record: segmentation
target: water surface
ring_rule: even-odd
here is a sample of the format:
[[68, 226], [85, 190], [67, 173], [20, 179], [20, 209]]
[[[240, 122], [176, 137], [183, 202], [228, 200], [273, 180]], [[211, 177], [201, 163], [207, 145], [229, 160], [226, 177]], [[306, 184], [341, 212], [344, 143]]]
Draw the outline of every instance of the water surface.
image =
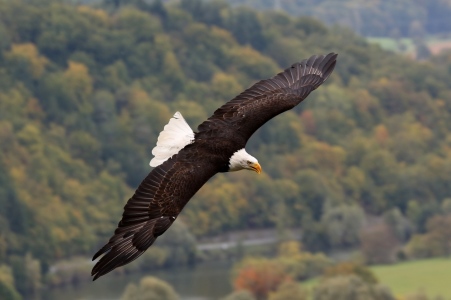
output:
[[218, 299], [230, 293], [232, 290], [230, 279], [230, 270], [233, 263], [227, 262], [219, 262], [215, 263], [201, 264], [195, 267], [187, 268], [177, 268], [165, 270], [120, 276], [105, 276], [94, 282], [87, 282], [72, 286], [51, 289], [42, 292], [41, 300], [119, 300], [125, 288], [129, 283], [133, 283], [137, 284], [142, 277], [147, 276], [154, 276], [166, 281], [171, 284], [180, 296], [182, 300], [211, 300]]

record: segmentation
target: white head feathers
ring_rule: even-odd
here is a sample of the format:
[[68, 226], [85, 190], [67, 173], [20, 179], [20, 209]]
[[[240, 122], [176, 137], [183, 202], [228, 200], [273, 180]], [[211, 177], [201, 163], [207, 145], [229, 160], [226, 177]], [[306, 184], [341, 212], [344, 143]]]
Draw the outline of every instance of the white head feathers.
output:
[[244, 148], [240, 150], [239, 150], [233, 154], [229, 161], [229, 171], [238, 171], [244, 169], [252, 170], [258, 172], [256, 173], [261, 173], [261, 168], [256, 158], [247, 153], [245, 149]]

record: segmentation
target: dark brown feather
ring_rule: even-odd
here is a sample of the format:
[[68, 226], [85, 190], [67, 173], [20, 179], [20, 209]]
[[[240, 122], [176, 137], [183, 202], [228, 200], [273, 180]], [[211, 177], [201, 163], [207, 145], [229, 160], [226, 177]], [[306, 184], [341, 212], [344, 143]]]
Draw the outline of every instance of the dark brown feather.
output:
[[194, 143], [187, 145], [177, 154], [150, 172], [124, 207], [123, 216], [110, 240], [94, 255], [93, 260], [102, 256], [91, 271], [94, 280], [136, 259], [154, 243], [157, 237], [163, 234], [172, 224], [191, 197], [216, 173], [228, 171], [230, 158], [234, 152], [243, 148], [251, 135], [262, 125], [275, 116], [297, 105], [326, 80], [335, 67], [337, 55], [332, 53], [325, 56], [313, 56], [307, 60], [297, 63], [271, 79], [260, 81], [215, 111], [211, 117], [200, 125]]
[[[103, 255], [93, 268], [92, 273], [93, 281], [118, 267], [129, 263], [137, 258], [153, 244], [157, 237], [163, 234], [172, 224], [188, 201], [207, 180], [217, 172], [215, 166], [209, 161], [200, 159], [193, 164], [185, 161], [183, 152], [175, 156], [153, 170], [143, 181], [124, 207], [123, 217], [109, 242], [94, 255], [93, 260]], [[194, 168], [197, 168], [196, 177], [190, 176]], [[197, 151], [196, 147], [191, 147], [191, 151]]]
[[248, 89], [215, 111], [213, 115], [197, 127], [201, 136], [203, 132], [214, 130], [220, 130], [227, 127], [233, 127], [235, 134], [240, 134], [247, 141], [254, 132], [265, 123], [279, 114], [294, 107], [307, 97], [310, 93], [321, 85], [329, 76], [335, 67], [337, 54], [331, 53], [325, 56], [314, 56], [295, 64], [272, 78], [258, 82]]

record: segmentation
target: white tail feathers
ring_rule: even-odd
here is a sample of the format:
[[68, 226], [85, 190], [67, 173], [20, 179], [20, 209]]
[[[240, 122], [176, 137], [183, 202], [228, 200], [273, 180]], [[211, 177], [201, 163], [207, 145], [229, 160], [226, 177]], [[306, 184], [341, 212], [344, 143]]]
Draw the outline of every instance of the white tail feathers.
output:
[[164, 130], [160, 133], [158, 138], [157, 145], [153, 148], [152, 153], [154, 157], [150, 162], [150, 167], [155, 167], [161, 164], [177, 153], [187, 145], [194, 141], [194, 133], [183, 117], [180, 112], [176, 112], [172, 118], [170, 119], [168, 124], [164, 126]]

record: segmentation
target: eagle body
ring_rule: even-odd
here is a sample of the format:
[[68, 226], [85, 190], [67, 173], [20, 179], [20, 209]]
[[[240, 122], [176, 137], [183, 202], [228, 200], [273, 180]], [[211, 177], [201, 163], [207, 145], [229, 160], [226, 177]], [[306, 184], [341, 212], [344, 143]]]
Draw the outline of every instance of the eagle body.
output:
[[272, 78], [260, 81], [215, 111], [213, 115], [198, 126], [198, 131], [194, 133], [178, 111], [159, 135], [156, 147], [152, 151], [154, 157], [149, 164], [154, 168], [142, 182], [125, 206], [121, 221], [110, 240], [94, 255], [93, 260], [102, 256], [92, 270], [93, 281], [117, 268], [129, 263], [137, 258], [153, 244], [158, 236], [162, 235], [172, 224], [190, 199], [215, 173], [235, 171], [245, 169], [262, 172], [258, 160], [246, 152], [245, 147], [248, 140], [257, 129], [274, 117], [296, 106], [327, 79], [335, 68], [337, 54], [331, 53], [324, 56], [314, 56], [295, 64]]
[[[233, 155], [235, 153], [245, 147], [246, 141], [244, 138], [239, 135], [234, 135], [233, 132], [218, 132], [214, 130], [206, 135], [204, 134], [196, 134], [196, 141], [198, 141], [205, 147], [202, 147], [203, 153], [207, 156], [211, 156], [207, 159], [214, 162], [217, 168], [216, 171], [219, 172], [228, 172], [230, 168], [230, 159]], [[214, 138], [208, 138], [208, 134], [216, 135]], [[194, 143], [193, 146], [194, 148], [196, 143]]]

